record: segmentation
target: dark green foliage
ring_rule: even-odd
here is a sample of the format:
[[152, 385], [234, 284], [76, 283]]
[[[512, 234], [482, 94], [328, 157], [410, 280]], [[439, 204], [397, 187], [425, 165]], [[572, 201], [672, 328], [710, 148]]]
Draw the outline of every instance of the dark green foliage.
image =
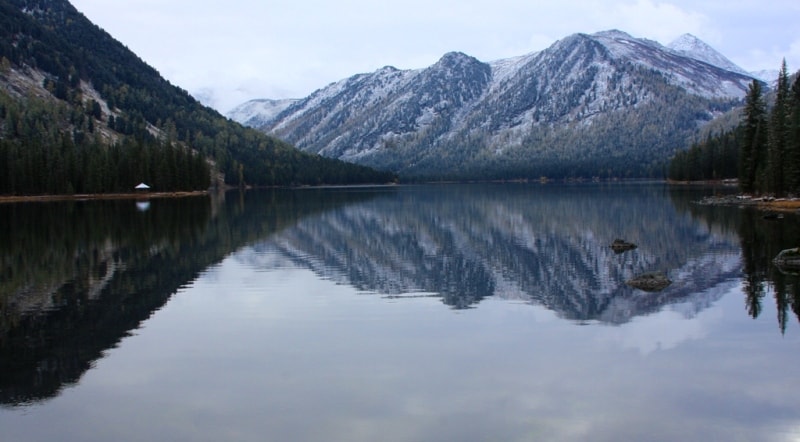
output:
[[733, 179], [737, 178], [738, 172], [739, 153], [741, 142], [741, 129], [709, 136], [705, 141], [693, 144], [688, 150], [678, 152], [669, 164], [668, 179], [678, 181], [695, 181]]
[[741, 142], [739, 176], [740, 189], [746, 193], [753, 192], [757, 187], [757, 179], [766, 165], [766, 138], [767, 134], [766, 107], [760, 82], [754, 80], [751, 84], [746, 99], [743, 120], [741, 124], [743, 133]]
[[787, 180], [787, 185], [790, 190], [796, 193], [800, 192], [800, 75], [796, 75], [790, 93], [789, 105], [790, 109], [788, 126], [788, 138], [787, 143], [785, 180]]
[[75, 113], [65, 104], [54, 104], [50, 101], [29, 99], [22, 105], [0, 92], [0, 113], [3, 130], [0, 139], [0, 194], [57, 194], [123, 192], [132, 191], [135, 185], [143, 181], [151, 185], [154, 190], [167, 191], [208, 189], [212, 173], [208, 161], [192, 150], [159, 141], [152, 137], [138, 136], [123, 137], [121, 142], [108, 146], [100, 138], [89, 133], [92, 119], [86, 119], [71, 131], [59, 130], [75, 118]]
[[779, 75], [776, 90], [775, 101], [770, 115], [767, 147], [768, 157], [768, 173], [765, 180], [766, 191], [777, 196], [783, 196], [786, 191], [785, 170], [788, 145], [788, 119], [791, 112], [789, 108], [789, 82], [786, 64], [784, 59]]
[[[693, 146], [687, 151], [677, 153], [670, 163], [669, 178], [675, 180], [706, 180], [738, 177], [740, 190], [745, 193], [768, 194], [776, 196], [800, 195], [800, 75], [795, 74], [792, 86], [784, 61], [781, 68], [776, 89], [772, 95], [774, 100], [771, 110], [767, 110], [766, 99], [760, 82], [755, 80], [750, 84], [739, 126], [730, 131], [721, 133]], [[735, 176], [732, 167], [738, 160]], [[738, 147], [738, 156], [734, 151]]]
[[[61, 155], [54, 153], [55, 147], [75, 144], [75, 148], [112, 155], [114, 148], [102, 149], [108, 143], [92, 135], [103, 116], [101, 105], [90, 99], [84, 106], [80, 85], [82, 80], [99, 92], [112, 112], [104, 123], [110, 129], [126, 136], [116, 148], [135, 147], [147, 162], [139, 165], [141, 173], [158, 174], [173, 170], [180, 161], [188, 164], [195, 155], [188, 153], [192, 150], [209, 159], [227, 183], [255, 185], [340, 184], [370, 182], [388, 182], [395, 179], [394, 175], [303, 153], [285, 143], [234, 123], [196, 101], [185, 91], [172, 85], [125, 47], [89, 21], [65, 0], [1, 0], [0, 5], [0, 57], [3, 61], [0, 77], [14, 67], [20, 70], [36, 69], [47, 74], [43, 86], [66, 105], [57, 118], [41, 117], [41, 110], [29, 111], [28, 106], [46, 106], [24, 99], [6, 97], [5, 102], [16, 100], [20, 105], [2, 120], [7, 129], [0, 137], [6, 159], [3, 166], [17, 172], [23, 151], [29, 168], [48, 167]], [[9, 183], [2, 192], [27, 193], [50, 192], [67, 184], [37, 184], [33, 187], [21, 186], [22, 182], [31, 183], [35, 178], [15, 175], [0, 178]], [[108, 171], [91, 177], [91, 189], [103, 188], [108, 175], [121, 172], [107, 168], [108, 160], [102, 156], [77, 165]], [[160, 153], [158, 146], [174, 145], [186, 154], [185, 161]], [[186, 182], [194, 180], [151, 175], [150, 181]], [[166, 127], [168, 121], [168, 132], [156, 136], [153, 129]], [[150, 164], [154, 158], [166, 164]]]

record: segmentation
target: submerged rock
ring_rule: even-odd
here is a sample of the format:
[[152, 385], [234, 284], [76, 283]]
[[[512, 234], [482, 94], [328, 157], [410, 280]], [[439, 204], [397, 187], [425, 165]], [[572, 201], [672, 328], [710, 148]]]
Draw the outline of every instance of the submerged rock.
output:
[[626, 241], [621, 239], [616, 239], [612, 242], [611, 247], [615, 253], [620, 253], [637, 248], [637, 245]]
[[626, 284], [638, 289], [651, 292], [662, 290], [671, 284], [672, 282], [666, 275], [660, 272], [650, 272], [635, 277], [627, 281]]
[[800, 269], [800, 246], [795, 248], [787, 249], [783, 250], [774, 258], [773, 263], [777, 266], [783, 268], [796, 269]]

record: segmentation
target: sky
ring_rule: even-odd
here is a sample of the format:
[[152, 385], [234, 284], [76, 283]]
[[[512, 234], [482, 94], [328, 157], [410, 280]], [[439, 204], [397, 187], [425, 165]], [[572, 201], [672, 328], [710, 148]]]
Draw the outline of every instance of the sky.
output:
[[358, 73], [371, 72], [388, 65], [401, 69], [418, 69], [432, 65], [447, 52], [459, 51], [486, 62], [540, 51], [568, 35], [618, 29], [637, 37], [652, 39], [665, 45], [686, 32], [697, 36], [747, 71], [778, 69], [784, 58], [791, 73], [800, 68], [800, 0], [558, 0], [554, 1], [508, 0], [405, 0], [397, 3], [372, 0], [228, 0], [224, 2], [205, 0], [69, 0], [78, 10], [129, 48], [171, 82], [223, 113], [252, 98], [302, 98], [327, 85]]

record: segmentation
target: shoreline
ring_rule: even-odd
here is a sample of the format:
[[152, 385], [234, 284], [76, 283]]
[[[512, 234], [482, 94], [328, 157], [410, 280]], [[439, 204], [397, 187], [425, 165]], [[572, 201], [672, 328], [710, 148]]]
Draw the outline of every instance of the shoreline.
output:
[[210, 194], [210, 190], [202, 190], [200, 191], [153, 192], [139, 193], [113, 193], [91, 194], [57, 195], [24, 195], [0, 196], [0, 204], [8, 203], [31, 202], [73, 201], [98, 200], [144, 199], [167, 198], [179, 198], [206, 195]]
[[766, 211], [796, 213], [800, 212], [800, 198], [755, 197], [748, 195], [731, 195], [727, 196], [719, 196], [707, 197], [699, 201], [698, 204], [705, 205], [730, 205], [742, 207], [751, 207], [759, 210]]

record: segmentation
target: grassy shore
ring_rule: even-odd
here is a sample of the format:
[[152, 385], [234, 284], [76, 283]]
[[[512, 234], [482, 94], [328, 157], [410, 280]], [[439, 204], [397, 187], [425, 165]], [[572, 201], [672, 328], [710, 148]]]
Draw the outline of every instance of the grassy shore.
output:
[[800, 199], [777, 199], [772, 201], [765, 201], [758, 204], [758, 206], [765, 210], [783, 211], [794, 212], [800, 210]]

